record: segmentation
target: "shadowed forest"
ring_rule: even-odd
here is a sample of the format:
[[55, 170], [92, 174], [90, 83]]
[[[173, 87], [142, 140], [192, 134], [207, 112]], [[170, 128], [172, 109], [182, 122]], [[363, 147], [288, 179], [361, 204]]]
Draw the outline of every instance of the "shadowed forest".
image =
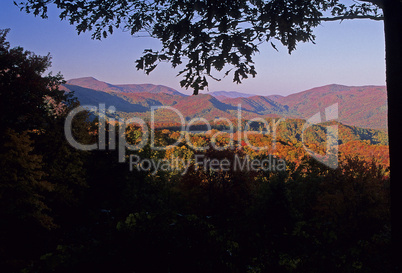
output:
[[[80, 103], [71, 94], [58, 90], [62, 80], [61, 75], [42, 75], [50, 65], [50, 57], [36, 55], [19, 47], [11, 48], [6, 40], [7, 30], [1, 30], [0, 35], [0, 164], [2, 172], [0, 178], [0, 267], [2, 272], [245, 272], [394, 272], [391, 263], [391, 238], [388, 146], [383, 138], [376, 142], [340, 136], [344, 140], [339, 149], [339, 167], [331, 169], [310, 157], [297, 138], [292, 138], [291, 121], [277, 134], [276, 146], [267, 151], [254, 151], [240, 138], [234, 139], [234, 149], [195, 151], [192, 147], [203, 147], [212, 144], [223, 147], [231, 142], [225, 133], [212, 137], [219, 131], [215, 129], [205, 134], [193, 134], [189, 136], [191, 147], [184, 141], [164, 151], [155, 151], [149, 144], [137, 151], [126, 151], [126, 163], [118, 163], [118, 150], [109, 149], [110, 139], [116, 136], [107, 130], [105, 148], [92, 151], [80, 151], [70, 146], [65, 137], [64, 124], [68, 113]], [[219, 170], [210, 165], [197, 168], [193, 159], [195, 154], [201, 154], [205, 157], [225, 160], [272, 158], [272, 165], [283, 159], [286, 163], [285, 168], [274, 170], [259, 169]], [[84, 144], [100, 143], [99, 118], [90, 118], [90, 112], [81, 112], [73, 119], [72, 132], [77, 141]], [[154, 171], [129, 168], [128, 159], [131, 155], [156, 160], [182, 159], [189, 160], [191, 166], [185, 174], [181, 168]], [[155, 138], [158, 146], [169, 146], [179, 138], [181, 132], [171, 129], [157, 129]], [[306, 145], [318, 153], [325, 153], [320, 134], [311, 132]], [[254, 146], [272, 145], [272, 136], [256, 133], [248, 137]], [[134, 144], [141, 141], [141, 129], [129, 126], [125, 133], [128, 142]]]

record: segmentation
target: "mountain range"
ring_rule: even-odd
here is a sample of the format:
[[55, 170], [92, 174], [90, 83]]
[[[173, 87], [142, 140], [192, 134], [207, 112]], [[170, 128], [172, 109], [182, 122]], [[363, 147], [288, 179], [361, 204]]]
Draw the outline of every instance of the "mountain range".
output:
[[[345, 124], [359, 127], [383, 130], [387, 130], [387, 98], [385, 86], [346, 86], [334, 84], [318, 87], [286, 96], [276, 95], [270, 95], [264, 96], [235, 92], [220, 91], [190, 96], [183, 94], [172, 88], [163, 85], [145, 84], [130, 84], [116, 85], [100, 81], [91, 77], [68, 80], [61, 88], [67, 92], [74, 91], [74, 94], [83, 105], [97, 105], [105, 102], [106, 107], [113, 106], [123, 115], [135, 115], [144, 118], [149, 117], [151, 106], [172, 106], [183, 114], [186, 119], [191, 119], [197, 117], [212, 120], [216, 118], [225, 118], [232, 119], [237, 118], [239, 104], [241, 107], [242, 118], [249, 119], [257, 117], [279, 117], [303, 119], [307, 119], [320, 112], [325, 122], [325, 109], [337, 102], [339, 111], [337, 121]], [[163, 121], [169, 121], [173, 117], [160, 109], [160, 115], [156, 116]]]

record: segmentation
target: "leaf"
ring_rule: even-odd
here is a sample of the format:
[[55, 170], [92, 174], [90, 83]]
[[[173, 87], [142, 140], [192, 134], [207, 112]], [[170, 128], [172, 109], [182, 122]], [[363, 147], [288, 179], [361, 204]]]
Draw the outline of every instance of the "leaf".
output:
[[272, 47], [278, 52], [279, 52], [279, 51], [275, 45], [271, 42], [270, 42]]
[[157, 67], [157, 63], [156, 65], [152, 65], [150, 66], [146, 69], [145, 70], [145, 71], [147, 75], [151, 73], [149, 72], [151, 72]]
[[144, 68], [144, 62], [142, 58], [141, 59], [134, 61], [138, 64], [136, 66], [137, 70], [143, 70]]

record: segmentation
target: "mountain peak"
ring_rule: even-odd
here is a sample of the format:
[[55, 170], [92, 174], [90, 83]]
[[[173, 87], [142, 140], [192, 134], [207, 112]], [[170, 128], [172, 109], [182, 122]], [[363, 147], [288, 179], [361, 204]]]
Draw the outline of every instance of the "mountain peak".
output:
[[119, 91], [118, 87], [115, 86], [111, 84], [101, 81], [100, 81], [93, 77], [82, 77], [84, 78], [80, 78], [72, 79], [67, 81], [66, 84], [70, 85], [74, 85], [82, 87], [100, 91], [111, 92], [117, 92]]
[[147, 84], [121, 84], [117, 85], [104, 82], [100, 81], [93, 77], [83, 77], [81, 78], [71, 79], [66, 82], [67, 85], [74, 85], [86, 88], [109, 93], [164, 93], [172, 95], [187, 96], [172, 88], [165, 86], [161, 85]]
[[122, 92], [127, 93], [141, 93], [145, 92], [157, 94], [155, 93], [163, 93], [172, 95], [185, 96], [187, 95], [185, 95], [172, 88], [162, 85], [158, 85], [146, 83], [147, 84], [123, 84], [115, 85], [120, 88]]
[[69, 84], [73, 85], [74, 83], [95, 82], [102, 82], [93, 77], [89, 76], [90, 77], [84, 77], [76, 78], [68, 80], [67, 79], [67, 84]]

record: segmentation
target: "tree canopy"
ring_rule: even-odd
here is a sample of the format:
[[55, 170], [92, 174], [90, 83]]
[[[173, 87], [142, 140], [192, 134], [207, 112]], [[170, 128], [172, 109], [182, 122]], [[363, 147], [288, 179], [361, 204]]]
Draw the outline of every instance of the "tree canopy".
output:
[[144, 70], [148, 74], [155, 69], [160, 62], [169, 62], [174, 68], [178, 67], [183, 78], [180, 83], [182, 87], [194, 89], [194, 94], [208, 87], [208, 79], [218, 80], [232, 73], [234, 82], [239, 83], [251, 76], [254, 77], [257, 73], [253, 60], [260, 47], [267, 43], [275, 49], [278, 43], [287, 47], [289, 54], [295, 49], [298, 42], [314, 42], [313, 29], [323, 21], [363, 18], [382, 20], [382, 15], [379, 11], [380, 1], [356, 1], [349, 6], [337, 0], [296, 0], [246, 0], [191, 0], [166, 0], [144, 1], [111, 0], [105, 1], [90, 0], [74, 1], [42, 1], [28, 0], [18, 4], [21, 10], [46, 18], [49, 4], [54, 3], [61, 10], [60, 18], [69, 20], [71, 24], [75, 25], [78, 33], [90, 31], [93, 39], [104, 39], [116, 29], [122, 29], [136, 36], [149, 36], [160, 40], [162, 45], [159, 50], [145, 49], [142, 56], [136, 62], [136, 68]]
[[53, 75], [41, 76], [50, 66], [51, 55], [43, 56], [39, 56], [29, 51], [26, 51], [21, 47], [10, 48], [10, 44], [6, 40], [6, 36], [10, 29], [0, 30], [0, 128], [12, 128], [18, 131], [29, 129], [42, 129], [49, 115], [51, 105], [44, 102], [46, 98], [52, 99], [55, 105], [59, 104], [65, 97], [64, 92], [58, 90], [57, 88], [61, 81], [61, 75], [51, 76]]
[[[78, 101], [58, 88], [63, 81], [61, 75], [42, 75], [50, 66], [51, 55], [43, 56], [37, 55], [20, 47], [11, 48], [6, 36], [9, 30], [0, 30], [0, 199], [0, 267], [7, 272], [17, 272], [10, 269], [23, 264], [37, 256], [45, 247], [49, 231], [57, 228], [69, 220], [67, 216], [77, 204], [78, 196], [85, 186], [85, 174], [83, 168], [83, 162], [84, 154], [70, 147], [64, 136], [64, 121], [66, 116], [71, 109], [78, 105]], [[74, 122], [77, 137], [81, 139], [88, 138], [87, 130], [86, 113], [82, 113]]]

